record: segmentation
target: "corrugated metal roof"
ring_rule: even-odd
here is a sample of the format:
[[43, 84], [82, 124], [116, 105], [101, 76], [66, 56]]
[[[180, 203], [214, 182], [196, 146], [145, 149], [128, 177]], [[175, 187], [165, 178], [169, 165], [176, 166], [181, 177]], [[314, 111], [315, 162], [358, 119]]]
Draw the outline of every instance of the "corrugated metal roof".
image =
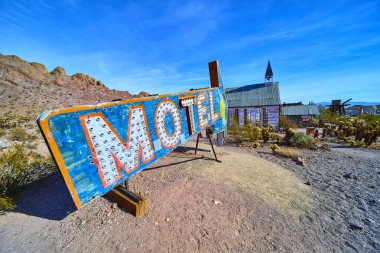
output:
[[268, 83], [263, 83], [231, 88], [225, 88], [226, 96], [229, 107], [245, 107], [256, 106], [277, 105], [281, 104], [278, 82], [270, 82]]
[[318, 115], [320, 114], [319, 109], [317, 105], [298, 105], [296, 106], [286, 106], [282, 107], [282, 115], [287, 116], [294, 116], [313, 115]]

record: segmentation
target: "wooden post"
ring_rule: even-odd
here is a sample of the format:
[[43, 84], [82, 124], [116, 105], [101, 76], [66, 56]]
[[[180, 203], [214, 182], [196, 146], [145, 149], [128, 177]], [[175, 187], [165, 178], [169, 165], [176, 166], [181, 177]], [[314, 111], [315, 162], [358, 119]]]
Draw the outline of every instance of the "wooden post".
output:
[[[212, 88], [218, 88], [222, 85], [220, 85], [221, 79], [220, 73], [219, 64], [217, 60], [213, 61], [208, 63], [209, 66], [210, 82]], [[224, 135], [221, 131], [221, 133], [217, 133], [217, 140], [218, 146], [222, 146], [223, 144]]]
[[209, 67], [210, 80], [211, 86], [212, 88], [216, 88], [220, 87], [220, 77], [219, 72], [220, 74], [219, 68], [219, 64], [217, 60], [213, 61], [208, 63]]

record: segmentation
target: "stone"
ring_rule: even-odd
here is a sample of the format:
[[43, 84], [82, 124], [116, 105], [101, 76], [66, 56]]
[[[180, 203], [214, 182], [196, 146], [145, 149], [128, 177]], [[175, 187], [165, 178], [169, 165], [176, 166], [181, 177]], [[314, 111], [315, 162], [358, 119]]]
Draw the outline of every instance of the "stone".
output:
[[298, 165], [304, 166], [305, 165], [304, 161], [302, 157], [297, 157], [296, 162]]
[[5, 140], [0, 140], [0, 149], [5, 149], [9, 147], [9, 145], [7, 141]]
[[66, 76], [66, 72], [65, 69], [59, 66], [58, 66], [50, 72], [50, 75], [58, 77], [61, 77]]
[[343, 177], [349, 179], [353, 179], [357, 180], [358, 178], [358, 173], [354, 172], [350, 172], [345, 174], [344, 173]]
[[349, 228], [353, 230], [363, 230], [363, 226], [356, 222], [350, 222], [349, 224]]
[[368, 210], [368, 206], [366, 202], [364, 201], [366, 200], [360, 199], [358, 201], [358, 205], [359, 209], [364, 210], [362, 211], [366, 211]]
[[113, 203], [111, 206], [111, 208], [115, 209], [119, 206], [118, 205], [117, 203]]

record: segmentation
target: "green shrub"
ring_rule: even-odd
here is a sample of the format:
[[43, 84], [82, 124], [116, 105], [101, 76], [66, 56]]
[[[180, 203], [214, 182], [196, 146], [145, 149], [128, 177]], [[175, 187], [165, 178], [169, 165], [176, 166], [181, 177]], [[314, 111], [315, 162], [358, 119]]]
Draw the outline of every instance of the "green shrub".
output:
[[240, 135], [234, 135], [234, 139], [235, 143], [240, 144], [243, 142], [243, 137]]
[[292, 120], [292, 119], [282, 115], [280, 115], [279, 120], [279, 128], [283, 130], [288, 128], [297, 129], [298, 127], [297, 123]]
[[288, 127], [285, 131], [285, 135], [284, 140], [289, 146], [290, 144], [290, 139], [294, 136], [294, 132], [289, 128]]
[[316, 147], [315, 143], [316, 143], [315, 139], [312, 137], [305, 134], [301, 132], [297, 133], [296, 133], [290, 138], [289, 143], [291, 146], [296, 147], [304, 148], [315, 149]]
[[6, 135], [6, 130], [4, 129], [0, 129], [0, 137]]
[[0, 197], [6, 196], [14, 193], [17, 189], [42, 177], [47, 175], [52, 172], [55, 168], [55, 166], [50, 158], [42, 157], [37, 153], [33, 151], [29, 151], [26, 147], [25, 143], [16, 143], [11, 145], [11, 147], [2, 153], [0, 155]]
[[13, 141], [27, 141], [30, 136], [24, 129], [17, 127], [18, 128], [13, 128], [10, 132], [10, 134], [9, 139]]
[[265, 144], [266, 143], [268, 142], [270, 138], [270, 134], [274, 132], [274, 126], [270, 124], [266, 127], [262, 128], [261, 133], [262, 138]]
[[271, 145], [270, 147], [272, 151], [273, 152], [278, 149], [279, 149], [279, 146], [276, 144]]
[[281, 134], [273, 132], [274, 133], [270, 133], [270, 138], [272, 141], [276, 141], [278, 145], [278, 143], [282, 140], [282, 138]]
[[260, 143], [257, 141], [256, 141], [252, 143], [251, 147], [256, 148], [257, 148], [261, 147]]
[[16, 208], [16, 205], [14, 203], [13, 199], [9, 197], [6, 196], [0, 197], [0, 214], [1, 212], [1, 211], [14, 210], [12, 209]]
[[243, 132], [244, 136], [245, 136], [251, 141], [256, 141], [260, 139], [261, 137], [261, 128], [257, 126], [253, 123], [251, 122], [249, 122], [243, 126]]
[[[352, 121], [338, 121], [338, 130], [334, 132], [337, 137], [346, 141], [352, 145], [360, 147], [363, 146], [370, 146], [374, 143], [376, 143], [378, 137], [380, 137], [380, 120], [377, 119], [376, 116], [370, 115], [365, 116], [367, 117], [362, 116], [361, 115], [362, 119], [356, 119]], [[370, 118], [369, 116], [374, 116]]]

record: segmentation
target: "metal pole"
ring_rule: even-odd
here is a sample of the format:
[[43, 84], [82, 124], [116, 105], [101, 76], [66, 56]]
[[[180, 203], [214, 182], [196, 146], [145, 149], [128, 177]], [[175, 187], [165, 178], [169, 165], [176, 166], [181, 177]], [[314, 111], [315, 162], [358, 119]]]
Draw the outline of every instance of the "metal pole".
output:
[[196, 145], [195, 154], [197, 154], [198, 147], [200, 136], [200, 134], [198, 134], [197, 139]]
[[222, 161], [218, 160], [216, 153], [214, 149], [213, 144], [211, 139], [210, 134], [207, 133], [207, 136], [209, 140], [215, 157], [215, 159], [217, 162], [221, 162]]

